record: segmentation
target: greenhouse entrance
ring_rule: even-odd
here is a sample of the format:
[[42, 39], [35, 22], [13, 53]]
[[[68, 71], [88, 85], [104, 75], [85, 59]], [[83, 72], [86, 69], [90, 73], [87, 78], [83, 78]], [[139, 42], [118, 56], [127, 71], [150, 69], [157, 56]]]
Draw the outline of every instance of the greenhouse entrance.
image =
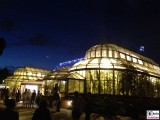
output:
[[26, 89], [30, 89], [31, 93], [35, 90], [37, 94], [39, 90], [40, 92], [44, 91], [43, 87], [42, 86], [42, 82], [22, 82], [21, 85], [21, 92], [22, 94], [25, 90]]

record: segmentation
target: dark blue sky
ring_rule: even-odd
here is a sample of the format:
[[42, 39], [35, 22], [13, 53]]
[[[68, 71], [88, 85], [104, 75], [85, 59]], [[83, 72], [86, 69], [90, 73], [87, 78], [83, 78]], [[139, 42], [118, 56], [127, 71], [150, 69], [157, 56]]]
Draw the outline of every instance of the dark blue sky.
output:
[[38, 67], [46, 69], [54, 69], [59, 63], [78, 58], [84, 57], [87, 50], [94, 45], [99, 44], [103, 42], [110, 42], [121, 46], [134, 51], [137, 52], [142, 44], [145, 48], [145, 52], [144, 54], [159, 63], [160, 55], [159, 43], [160, 35], [160, 4], [159, 0], [1, 0], [0, 7], [0, 37], [4, 37], [7, 43], [7, 46], [4, 50], [4, 54], [0, 56], [0, 67], [11, 66], [29, 66]]

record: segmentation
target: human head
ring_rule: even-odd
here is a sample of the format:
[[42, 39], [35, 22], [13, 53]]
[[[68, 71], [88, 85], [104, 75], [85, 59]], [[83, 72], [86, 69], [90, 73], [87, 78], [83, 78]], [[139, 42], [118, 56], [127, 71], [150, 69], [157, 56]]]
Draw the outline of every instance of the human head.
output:
[[39, 106], [44, 108], [48, 106], [48, 102], [47, 99], [43, 98], [40, 102], [40, 105]]
[[15, 108], [16, 104], [14, 99], [7, 99], [5, 102], [5, 104], [8, 109], [12, 109]]
[[77, 92], [76, 90], [74, 93], [75, 96], [78, 96], [79, 94], [78, 90]]

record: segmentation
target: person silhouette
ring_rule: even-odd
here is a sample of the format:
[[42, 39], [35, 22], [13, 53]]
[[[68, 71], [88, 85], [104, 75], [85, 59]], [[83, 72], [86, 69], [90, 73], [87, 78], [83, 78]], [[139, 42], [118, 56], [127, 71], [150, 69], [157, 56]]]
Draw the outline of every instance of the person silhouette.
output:
[[82, 100], [79, 95], [79, 92], [77, 91], [74, 92], [74, 97], [72, 103], [72, 119], [75, 120], [79, 120], [80, 116], [81, 116], [81, 112]]
[[19, 89], [16, 94], [16, 102], [17, 104], [20, 100], [21, 98], [21, 94]]
[[35, 100], [36, 98], [36, 91], [34, 89], [31, 96], [31, 99], [30, 104], [33, 109], [34, 107]]
[[90, 120], [90, 115], [93, 111], [93, 100], [94, 100], [92, 96], [91, 92], [88, 92], [85, 100], [85, 111], [86, 117], [85, 115], [85, 120]]
[[58, 91], [54, 91], [56, 92], [53, 94], [53, 106], [55, 106], [56, 107], [55, 112], [60, 112], [60, 108], [61, 100], [60, 93]]
[[3, 112], [2, 114], [2, 118], [4, 118], [6, 120], [19, 120], [19, 114], [16, 110], [15, 112], [14, 109], [16, 105], [16, 103], [14, 99], [9, 99], [5, 101], [6, 108]]
[[41, 91], [38, 91], [35, 101], [36, 104], [39, 108], [39, 104], [41, 100], [42, 96], [43, 95], [39, 92]]
[[33, 115], [32, 120], [51, 120], [50, 110], [48, 108], [48, 101], [44, 98], [40, 101], [39, 106], [39, 108], [35, 110], [34, 114]]

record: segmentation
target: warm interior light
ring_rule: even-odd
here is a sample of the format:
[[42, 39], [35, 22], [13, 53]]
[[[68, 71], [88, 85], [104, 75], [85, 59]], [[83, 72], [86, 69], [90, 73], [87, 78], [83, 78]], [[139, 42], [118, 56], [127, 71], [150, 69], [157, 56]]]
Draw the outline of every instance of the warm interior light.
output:
[[33, 90], [36, 90], [36, 94], [38, 90], [38, 85], [26, 85], [25, 88], [30, 89], [31, 92], [33, 92]]
[[106, 66], [111, 64], [110, 60], [108, 59], [102, 58], [101, 63], [103, 66]]
[[27, 75], [31, 76], [32, 74], [32, 72], [28, 72]]
[[67, 102], [68, 106], [71, 106], [72, 105], [72, 101], [71, 100]]
[[41, 77], [41, 73], [37, 73], [37, 77]]
[[98, 63], [98, 59], [94, 59], [89, 63], [93, 64]]

